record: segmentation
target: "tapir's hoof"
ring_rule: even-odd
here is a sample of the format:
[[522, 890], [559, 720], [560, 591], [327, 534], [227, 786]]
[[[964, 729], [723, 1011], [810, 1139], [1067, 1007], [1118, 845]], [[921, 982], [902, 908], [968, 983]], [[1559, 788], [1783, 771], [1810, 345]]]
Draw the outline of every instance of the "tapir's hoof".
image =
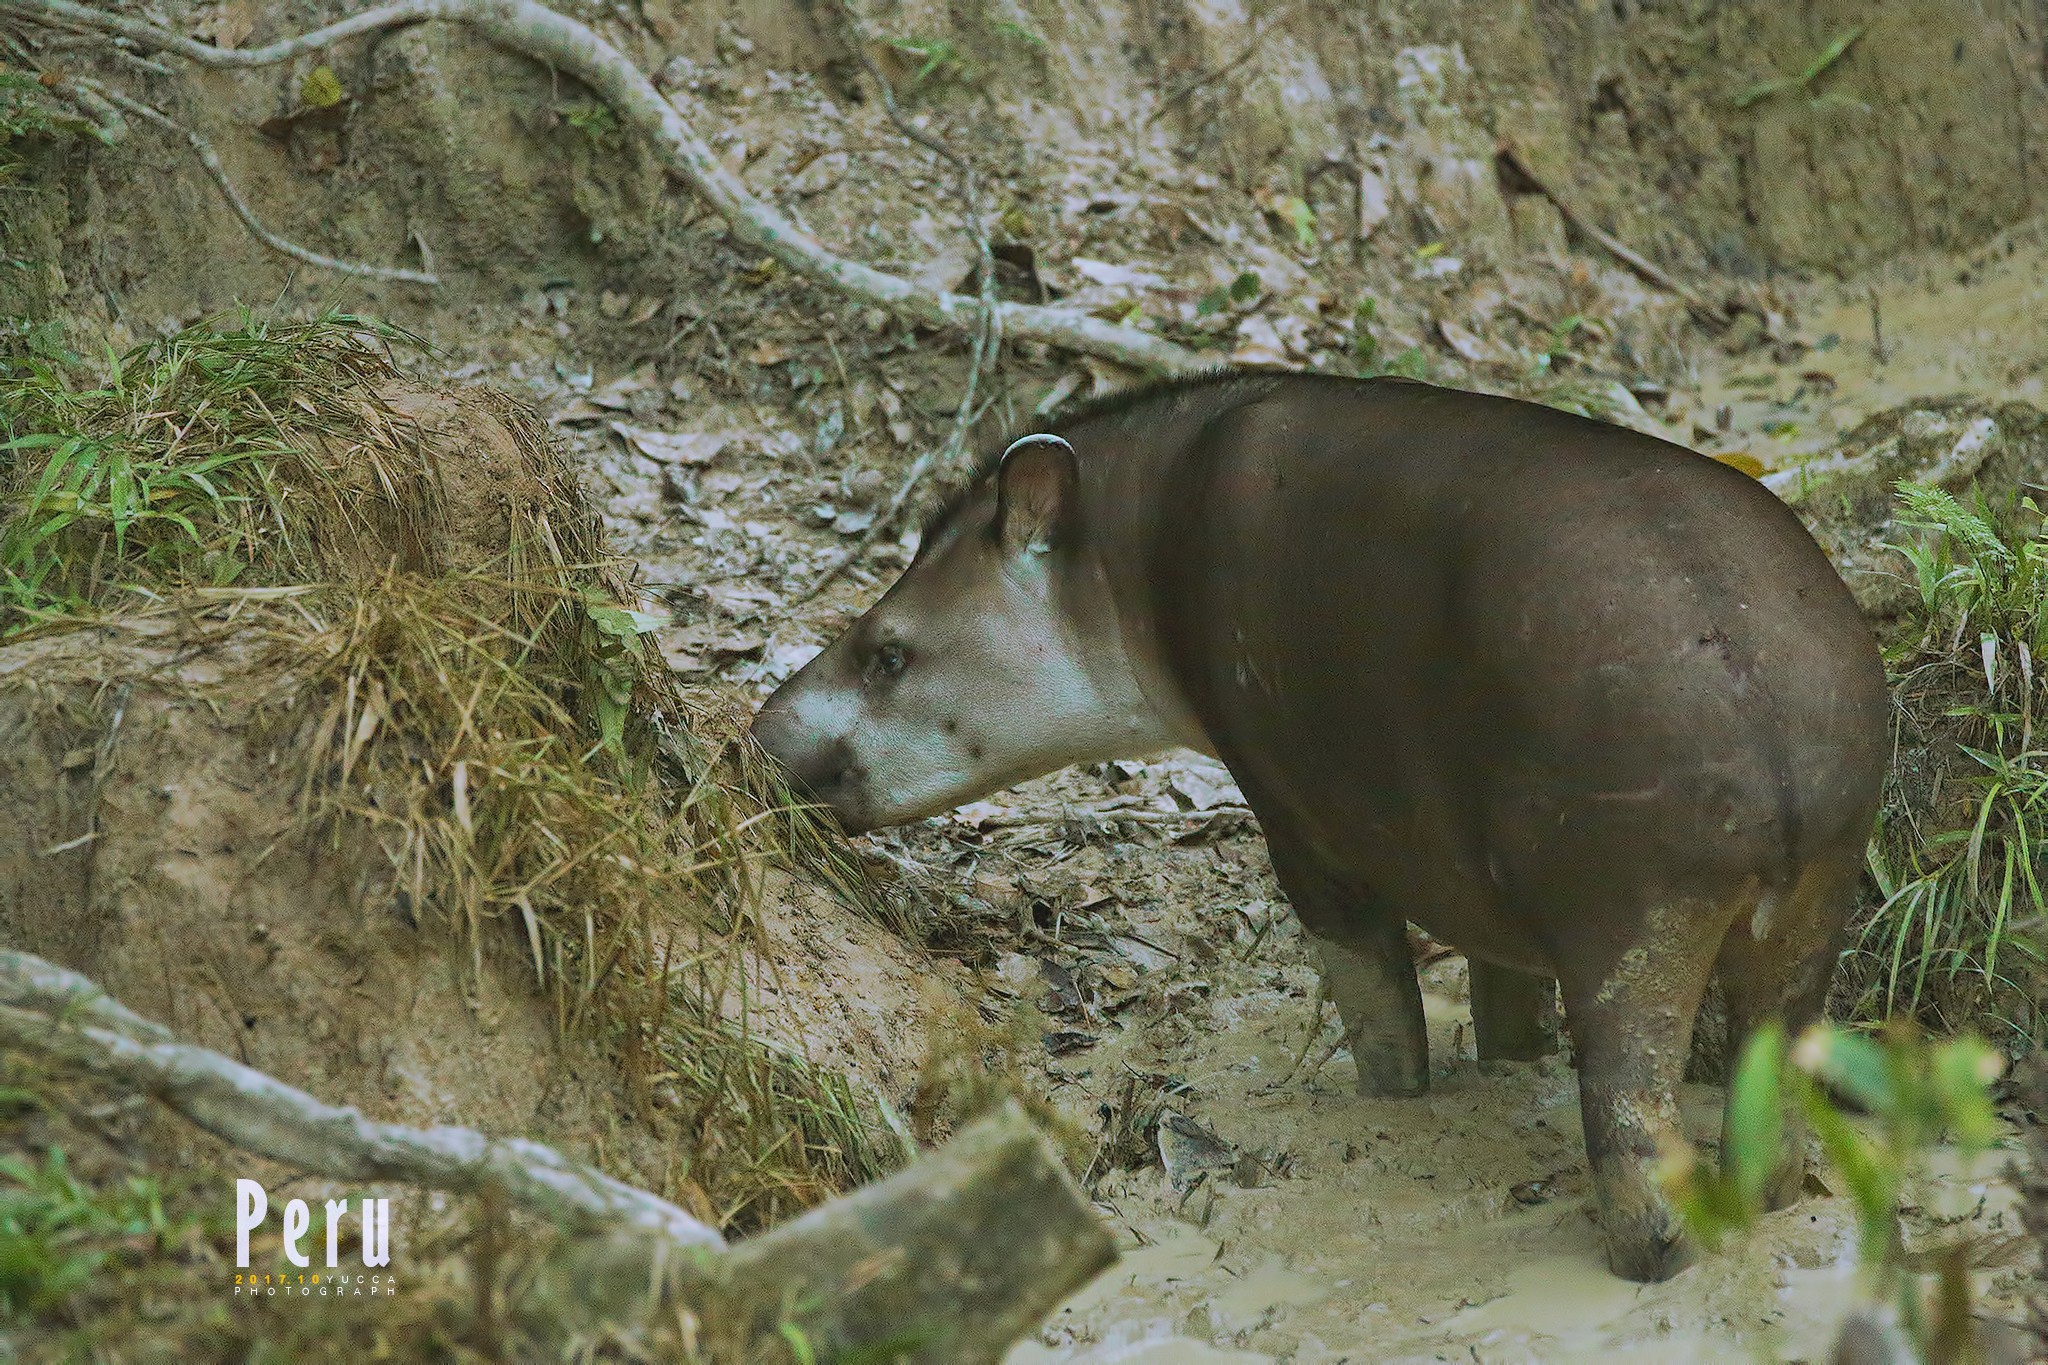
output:
[[1617, 1276], [1640, 1283], [1649, 1283], [1667, 1280], [1692, 1264], [1694, 1256], [1691, 1242], [1682, 1234], [1673, 1218], [1667, 1215], [1642, 1220], [1634, 1225], [1607, 1229], [1608, 1265]]
[[1777, 1168], [1766, 1183], [1762, 1195], [1764, 1208], [1768, 1211], [1779, 1211], [1797, 1203], [1805, 1191], [1806, 1167], [1803, 1153], [1795, 1153]]

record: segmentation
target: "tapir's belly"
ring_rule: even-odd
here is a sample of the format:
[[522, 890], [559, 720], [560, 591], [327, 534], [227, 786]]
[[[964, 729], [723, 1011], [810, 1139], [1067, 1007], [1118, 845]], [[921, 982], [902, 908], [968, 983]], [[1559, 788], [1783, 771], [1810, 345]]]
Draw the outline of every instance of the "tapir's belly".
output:
[[1271, 836], [1314, 851], [1324, 868], [1436, 937], [1503, 967], [1555, 975], [1552, 947], [1539, 922], [1507, 892], [1498, 863], [1485, 848], [1466, 845], [1453, 833], [1460, 825], [1440, 797], [1358, 789], [1359, 784], [1319, 782], [1314, 768], [1294, 772], [1270, 762], [1245, 764], [1260, 771], [1250, 784], [1262, 793], [1260, 814]]

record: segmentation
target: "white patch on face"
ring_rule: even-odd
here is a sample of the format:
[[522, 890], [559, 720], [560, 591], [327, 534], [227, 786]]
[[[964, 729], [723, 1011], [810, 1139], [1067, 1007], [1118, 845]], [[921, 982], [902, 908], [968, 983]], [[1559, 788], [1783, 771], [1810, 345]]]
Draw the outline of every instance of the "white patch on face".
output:
[[[1171, 742], [1146, 700], [1112, 624], [1107, 640], [1088, 640], [1066, 620], [1050, 579], [1050, 562], [1033, 552], [1001, 554], [979, 539], [954, 533], [915, 566], [853, 634], [830, 647], [812, 672], [774, 698], [783, 716], [777, 737], [784, 757], [801, 763], [801, 752], [840, 745], [852, 776], [827, 796], [849, 823], [865, 826], [899, 823], [944, 810], [1070, 763], [1151, 752]], [[901, 646], [907, 659], [902, 674], [886, 679], [873, 674], [873, 651], [884, 642]]]
[[[940, 811], [1110, 749], [1122, 754], [1122, 741], [1133, 729], [1128, 711], [1102, 696], [1057, 624], [1045, 619], [1027, 623], [1011, 617], [973, 642], [984, 666], [974, 666], [964, 639], [945, 657], [910, 666], [889, 706], [861, 713], [847, 731], [856, 762], [867, 771], [866, 794], [874, 820], [892, 824]], [[949, 732], [937, 717], [951, 718], [957, 728]]]

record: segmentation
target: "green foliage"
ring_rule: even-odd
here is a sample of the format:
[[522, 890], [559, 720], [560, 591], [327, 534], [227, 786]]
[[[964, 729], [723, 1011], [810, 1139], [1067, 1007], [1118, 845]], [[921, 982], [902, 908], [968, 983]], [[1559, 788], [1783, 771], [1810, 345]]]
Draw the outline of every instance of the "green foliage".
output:
[[1378, 338], [1373, 328], [1377, 312], [1376, 300], [1367, 296], [1356, 305], [1353, 317], [1353, 357], [1361, 373], [1372, 373], [1378, 359], [1379, 347]]
[[[1788, 1107], [1796, 1109], [1818, 1139], [1839, 1186], [1856, 1207], [1860, 1264], [1869, 1296], [1894, 1306], [1909, 1334], [1923, 1346], [1968, 1327], [1967, 1243], [1908, 1255], [1900, 1234], [1899, 1212], [1902, 1195], [1944, 1139], [1967, 1160], [1989, 1150], [1999, 1134], [1990, 1088], [2004, 1067], [1996, 1051], [1974, 1036], [1931, 1042], [1910, 1026], [1892, 1026], [1881, 1038], [1817, 1024], [1789, 1048], [1781, 1029], [1761, 1029], [1747, 1041], [1729, 1089], [1730, 1144], [1717, 1171], [1706, 1172], [1689, 1150], [1668, 1156], [1660, 1175], [1688, 1231], [1710, 1246], [1751, 1229], [1759, 1215], [1764, 1179], [1779, 1157]], [[1932, 1316], [1924, 1304], [1922, 1267], [1932, 1263], [1941, 1282]], [[1864, 1110], [1869, 1118], [1853, 1122], [1830, 1097], [1830, 1089]], [[1960, 1303], [1962, 1323], [1949, 1322]]]
[[31, 136], [50, 132], [57, 127], [57, 120], [42, 100], [40, 80], [32, 73], [0, 69], [0, 186], [5, 186], [18, 178], [25, 164], [12, 144]]
[[1045, 49], [1050, 45], [1042, 34], [1022, 23], [1012, 19], [996, 19], [991, 24], [992, 30], [1000, 36], [1016, 40], [1036, 49]]
[[588, 670], [600, 726], [600, 744], [623, 757], [624, 730], [644, 662], [638, 638], [655, 630], [664, 622], [660, 617], [608, 603], [599, 589], [586, 589], [584, 604], [585, 619], [584, 646], [589, 662]]
[[1261, 297], [1262, 287], [1258, 276], [1249, 270], [1236, 276], [1227, 286], [1220, 286], [1203, 295], [1197, 302], [1197, 315], [1205, 317], [1234, 308], [1252, 304]]
[[622, 144], [622, 132], [616, 114], [608, 103], [598, 100], [579, 100], [554, 105], [554, 111], [572, 128], [584, 135], [596, 149], [609, 152], [617, 150]]
[[1903, 1015], [1948, 1028], [1976, 1023], [2037, 1044], [2048, 1032], [2037, 1005], [2045, 961], [2040, 931], [2048, 919], [2040, 862], [2048, 847], [2048, 754], [2036, 743], [2034, 662], [2048, 638], [2048, 552], [2031, 499], [2000, 517], [1981, 500], [1969, 508], [1940, 488], [1901, 483], [1901, 524], [1927, 533], [1922, 542], [1899, 544], [1919, 591], [1921, 636], [1894, 659], [1902, 725], [1925, 723], [1928, 734], [1901, 736], [1901, 753], [1952, 752], [1957, 771], [1942, 771], [1923, 793], [1904, 790], [1907, 774], [1894, 772], [1869, 865], [1883, 901], [1862, 924], [1854, 955], [1864, 991], [1857, 1009], [1869, 1019]]
[[153, 1178], [131, 1175], [120, 1183], [95, 1190], [73, 1177], [64, 1149], [51, 1146], [39, 1164], [23, 1154], [0, 1155], [0, 1319], [36, 1313], [65, 1300], [91, 1281], [110, 1259], [115, 1243], [143, 1239], [157, 1245], [173, 1231], [165, 1215], [163, 1193]]
[[912, 77], [912, 87], [922, 86], [935, 75], [965, 75], [967, 68], [966, 58], [957, 46], [949, 40], [940, 38], [926, 39], [890, 39], [890, 45], [897, 50], [919, 60], [921, 64]]
[[1316, 216], [1312, 207], [1301, 197], [1290, 195], [1276, 196], [1269, 209], [1284, 221], [1294, 232], [1298, 249], [1304, 252], [1311, 252], [1316, 244], [1315, 228]]
[[339, 104], [348, 96], [332, 68], [324, 64], [313, 69], [301, 83], [299, 95], [301, 104], [310, 109], [325, 109]]
[[0, 636], [89, 609], [120, 583], [178, 580], [217, 588], [242, 581], [252, 561], [310, 576], [309, 549], [285, 513], [281, 466], [317, 476], [321, 466], [304, 458], [305, 442], [324, 425], [356, 413], [339, 411], [374, 355], [360, 339], [411, 340], [393, 329], [358, 318], [335, 314], [308, 324], [266, 323], [246, 317], [228, 331], [190, 330], [117, 356], [109, 354], [98, 384], [76, 389], [49, 354], [55, 343], [33, 331], [26, 352], [0, 367], [0, 495], [8, 513], [0, 534]]
[[1426, 381], [1432, 377], [1433, 367], [1427, 352], [1420, 346], [1412, 346], [1403, 351], [1377, 372], [1382, 374]]

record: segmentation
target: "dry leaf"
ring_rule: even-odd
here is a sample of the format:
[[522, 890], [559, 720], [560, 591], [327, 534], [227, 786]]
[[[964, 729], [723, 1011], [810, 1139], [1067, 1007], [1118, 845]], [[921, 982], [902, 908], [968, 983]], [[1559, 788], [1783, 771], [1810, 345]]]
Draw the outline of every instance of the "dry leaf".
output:
[[623, 438], [634, 451], [657, 464], [703, 465], [716, 458], [733, 441], [733, 432], [664, 432], [632, 425], [614, 420], [607, 425]]

